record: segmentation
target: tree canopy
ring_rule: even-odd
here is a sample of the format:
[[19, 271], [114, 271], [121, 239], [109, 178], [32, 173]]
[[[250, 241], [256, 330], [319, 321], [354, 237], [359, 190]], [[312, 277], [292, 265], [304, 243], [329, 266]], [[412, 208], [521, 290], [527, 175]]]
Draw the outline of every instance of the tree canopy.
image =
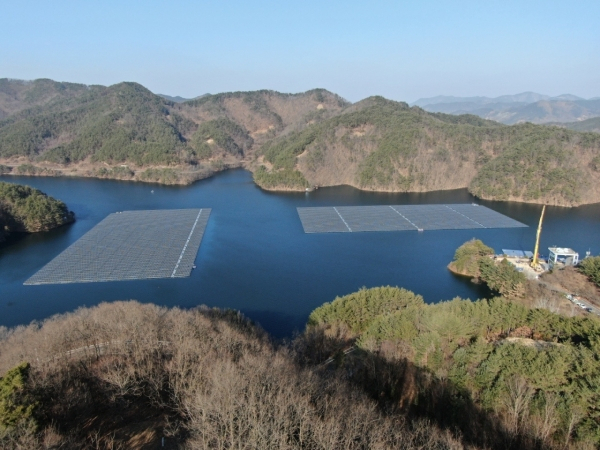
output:
[[[564, 317], [542, 309], [532, 309], [501, 298], [473, 301], [458, 299], [428, 305], [412, 293], [403, 289], [387, 287], [367, 289], [337, 299], [316, 309], [309, 318], [308, 329], [330, 328], [351, 330], [357, 346], [366, 351], [400, 355], [439, 379], [447, 380], [448, 395], [440, 398], [437, 394], [423, 390], [415, 399], [415, 408], [427, 408], [430, 401], [447, 415], [456, 415], [458, 424], [464, 404], [459, 399], [468, 395], [481, 408], [495, 413], [500, 421], [513, 433], [535, 433], [549, 445], [558, 445], [573, 437], [583, 442], [597, 442], [600, 438], [600, 416], [597, 412], [597, 402], [600, 398], [597, 385], [600, 380], [600, 321], [594, 318]], [[407, 375], [389, 373], [380, 377], [372, 376], [365, 383], [380, 383], [392, 386]], [[398, 400], [405, 394], [398, 384], [389, 395]], [[541, 424], [545, 422], [548, 427], [542, 432]], [[423, 380], [422, 390], [430, 384]]]
[[591, 257], [585, 258], [581, 261], [579, 265], [581, 272], [588, 276], [590, 280], [600, 287], [600, 255], [595, 257]]
[[46, 231], [74, 220], [74, 215], [63, 202], [48, 196], [39, 190], [27, 186], [4, 182], [0, 182], [0, 232], [6, 233], [13, 232], [31, 232]]

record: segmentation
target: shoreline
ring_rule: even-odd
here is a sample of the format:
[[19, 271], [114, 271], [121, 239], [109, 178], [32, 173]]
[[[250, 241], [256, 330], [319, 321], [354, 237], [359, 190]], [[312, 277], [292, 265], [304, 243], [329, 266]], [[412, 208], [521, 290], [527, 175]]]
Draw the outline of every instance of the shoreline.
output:
[[181, 165], [169, 166], [164, 165], [156, 166], [137, 166], [133, 164], [119, 164], [111, 166], [105, 163], [92, 163], [86, 162], [65, 166], [54, 164], [36, 164], [22, 158], [15, 160], [0, 159], [0, 169], [4, 166], [9, 171], [0, 171], [0, 175], [12, 176], [43, 177], [88, 178], [137, 182], [152, 184], [187, 186], [204, 179], [211, 177], [215, 174], [227, 170], [241, 167], [240, 163], [220, 161], [194, 167]]
[[[244, 161], [211, 161], [206, 165], [201, 165], [193, 170], [188, 166], [148, 166], [142, 167], [131, 164], [120, 164], [111, 166], [105, 163], [91, 163], [87, 162], [66, 166], [55, 164], [36, 164], [23, 158], [15, 160], [0, 158], [0, 166], [9, 167], [10, 171], [0, 172], [0, 175], [28, 176], [69, 177], [91, 178], [124, 181], [129, 181], [153, 184], [186, 186], [198, 181], [209, 178], [222, 171], [241, 168], [253, 172], [251, 165]], [[518, 198], [500, 199], [476, 196], [469, 191], [476, 199], [481, 200], [500, 202], [510, 202], [568, 208], [574, 208], [587, 205], [592, 205], [600, 202], [570, 204], [570, 205], [552, 202], [542, 202]], [[405, 191], [401, 190], [383, 189], [379, 190], [361, 187], [351, 184], [346, 185], [365, 192], [384, 193], [427, 193], [439, 191], [446, 191], [446, 189]], [[254, 181], [255, 185], [266, 192], [307, 192], [305, 188], [295, 188], [283, 186], [273, 187], [262, 186]], [[343, 184], [337, 185], [319, 185], [319, 188], [342, 186]], [[468, 186], [448, 190], [461, 189], [468, 189]], [[316, 190], [310, 187], [308, 193]], [[23, 168], [18, 172], [19, 167]]]
[[479, 284], [471, 280], [478, 278], [475, 276], [457, 271], [454, 267], [452, 262], [450, 262], [446, 267], [452, 274], [465, 278], [469, 278], [471, 282], [475, 283], [473, 284]]

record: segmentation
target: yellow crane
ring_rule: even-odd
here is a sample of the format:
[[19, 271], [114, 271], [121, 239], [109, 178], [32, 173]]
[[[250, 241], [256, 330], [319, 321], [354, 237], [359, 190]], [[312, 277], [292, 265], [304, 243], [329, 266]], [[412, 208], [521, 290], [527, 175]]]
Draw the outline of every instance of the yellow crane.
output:
[[531, 264], [531, 267], [535, 270], [539, 270], [540, 268], [538, 258], [539, 244], [542, 227], [542, 224], [546, 205], [543, 205], [543, 206], [536, 235], [536, 239], [533, 257]]

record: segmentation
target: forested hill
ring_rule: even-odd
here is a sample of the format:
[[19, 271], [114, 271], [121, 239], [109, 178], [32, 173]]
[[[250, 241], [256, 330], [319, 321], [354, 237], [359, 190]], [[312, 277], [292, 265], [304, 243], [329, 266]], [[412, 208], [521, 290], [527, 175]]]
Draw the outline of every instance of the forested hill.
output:
[[0, 182], [0, 242], [4, 241], [6, 235], [12, 232], [32, 232], [47, 231], [51, 229], [73, 221], [74, 215], [63, 202], [48, 196], [37, 189], [22, 185]]
[[[501, 298], [475, 301], [456, 299], [429, 305], [424, 303], [422, 297], [404, 289], [381, 287], [361, 291], [339, 298], [316, 309], [310, 316], [307, 334], [318, 335], [322, 332], [334, 342], [334, 337], [345, 342], [338, 344], [338, 350], [354, 343], [360, 351], [336, 359], [336, 369], [356, 385], [367, 386], [374, 397], [384, 398], [412, 413], [432, 418], [450, 429], [459, 429], [466, 440], [472, 439], [489, 448], [522, 449], [596, 448], [600, 439], [600, 422], [598, 412], [599, 349], [600, 323], [595, 317], [565, 317], [542, 308], [529, 309], [520, 303]], [[495, 418], [487, 422], [484, 412]], [[364, 358], [369, 352], [378, 358]]]
[[0, 84], [0, 162], [14, 174], [77, 175], [176, 183], [188, 183], [228, 167], [239, 166], [251, 157], [254, 149], [267, 140], [313, 121], [329, 117], [348, 104], [342, 98], [321, 89], [299, 94], [283, 94], [272, 91], [242, 92], [204, 96], [184, 103], [176, 103], [154, 94], [139, 84], [128, 82], [107, 87], [60, 83], [49, 80], [24, 81], [3, 79]]
[[246, 167], [254, 172], [256, 183], [267, 189], [303, 190], [308, 187], [346, 184], [369, 190], [392, 191], [424, 191], [467, 187], [476, 195], [483, 198], [569, 205], [600, 202], [600, 135], [528, 124], [506, 126], [471, 115], [458, 116], [427, 112], [417, 107], [374, 96], [353, 105], [327, 90], [317, 89], [298, 94], [284, 94], [269, 90], [208, 95], [181, 103], [172, 102], [135, 83], [122, 83], [111, 86], [89, 86], [43, 80], [28, 82], [3, 79], [0, 83], [0, 172], [40, 175], [75, 175], [174, 183], [188, 183], [229, 167]]
[[54, 100], [73, 98], [88, 90], [88, 86], [82, 84], [57, 82], [47, 79], [40, 79], [33, 81], [12, 80], [4, 78], [0, 80], [0, 120], [28, 108], [44, 105]]
[[258, 183], [274, 187], [288, 179], [300, 186], [349, 184], [366, 190], [389, 191], [425, 191], [468, 187], [475, 196], [488, 199], [512, 200], [565, 205], [600, 202], [600, 135], [529, 124], [506, 126], [471, 115], [454, 116], [438, 113], [429, 113], [419, 108], [373, 96], [347, 108], [341, 114], [265, 144], [261, 150], [268, 167], [254, 173]]

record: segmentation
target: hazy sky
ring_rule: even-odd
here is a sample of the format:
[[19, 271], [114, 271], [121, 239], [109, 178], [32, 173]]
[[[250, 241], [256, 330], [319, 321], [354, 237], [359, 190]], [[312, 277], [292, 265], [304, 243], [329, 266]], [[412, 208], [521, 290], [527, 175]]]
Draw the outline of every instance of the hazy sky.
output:
[[55, 80], [107, 85], [122, 81], [137, 81], [157, 93], [190, 97], [206, 93], [242, 90], [272, 89], [284, 92], [299, 92], [318, 87], [329, 89], [352, 101], [376, 94], [396, 100], [411, 101], [440, 94], [461, 96], [514, 94], [529, 90], [551, 95], [570, 93], [587, 98], [600, 95], [600, 0], [542, 1], [527, 0], [425, 1], [354, 1], [350, 0], [258, 1], [164, 1], [2, 0], [0, 4], [0, 77], [25, 79], [50, 78]]

